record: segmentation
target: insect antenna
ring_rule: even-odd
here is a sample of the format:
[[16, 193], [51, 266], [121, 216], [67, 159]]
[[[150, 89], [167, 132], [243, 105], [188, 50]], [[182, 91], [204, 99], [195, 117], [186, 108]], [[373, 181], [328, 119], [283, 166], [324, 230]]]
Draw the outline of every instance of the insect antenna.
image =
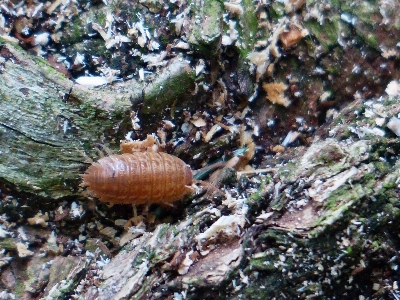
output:
[[93, 164], [94, 162], [92, 158], [86, 154], [83, 150], [76, 148], [75, 148], [78, 153], [85, 159], [84, 162], [85, 163], [89, 164]]
[[225, 195], [221, 190], [211, 183], [201, 180], [193, 180], [194, 185], [195, 184], [198, 184], [203, 186], [206, 187], [206, 192], [205, 197], [207, 198], [211, 196], [214, 192], [216, 192], [222, 196], [226, 196]]

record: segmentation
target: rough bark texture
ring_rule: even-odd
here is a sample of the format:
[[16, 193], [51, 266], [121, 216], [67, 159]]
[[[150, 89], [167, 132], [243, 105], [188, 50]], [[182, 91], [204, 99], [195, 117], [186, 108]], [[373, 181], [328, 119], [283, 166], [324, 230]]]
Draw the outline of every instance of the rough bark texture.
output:
[[[360, 1], [345, 3], [334, 1], [279, 1], [266, 4], [244, 0], [241, 4], [206, 0], [193, 2], [148, 0], [83, 6], [73, 2], [57, 7], [42, 6], [43, 15], [26, 19], [32, 31], [48, 30], [51, 17], [64, 18], [49, 47], [58, 47], [73, 66], [62, 74], [51, 66], [62, 69], [48, 47], [45, 59], [28, 54], [34, 44], [17, 30], [22, 19], [9, 14], [5, 22], [12, 30], [0, 32], [6, 39], [0, 39], [0, 280], [0, 299], [291, 299], [296, 298], [379, 299], [398, 298], [400, 205], [399, 198], [400, 74], [399, 67], [400, 7], [396, 1]], [[214, 186], [194, 194], [170, 207], [157, 206], [132, 208], [125, 205], [110, 207], [81, 193], [79, 176], [88, 165], [88, 157], [97, 159], [99, 151], [118, 150], [119, 142], [130, 130], [136, 139], [157, 132], [166, 152], [174, 153], [196, 169], [225, 157], [237, 159], [236, 172], [227, 167], [210, 176]], [[76, 84], [69, 77], [81, 78], [81, 69], [102, 74], [97, 68], [100, 61], [119, 73], [122, 79], [100, 87], [91, 88]], [[11, 42], [7, 32], [18, 38], [24, 49]], [[30, 9], [33, 2], [25, 7], [27, 16], [33, 16]], [[249, 174], [250, 166], [264, 171]], [[85, 56], [85, 64], [76, 59], [81, 53]]]

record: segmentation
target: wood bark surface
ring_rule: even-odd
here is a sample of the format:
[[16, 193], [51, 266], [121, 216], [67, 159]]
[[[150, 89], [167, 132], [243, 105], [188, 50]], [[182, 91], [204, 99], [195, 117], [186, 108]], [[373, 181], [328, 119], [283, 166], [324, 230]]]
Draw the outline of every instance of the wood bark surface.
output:
[[[58, 72], [44, 59], [28, 54], [29, 45], [20, 39], [23, 48], [0, 38], [0, 299], [285, 299], [398, 299], [400, 209], [399, 119], [400, 107], [399, 3], [389, 1], [325, 2], [311, 1], [223, 2], [211, 1], [150, 1], [114, 1], [112, 5], [80, 6], [73, 0], [59, 7], [60, 12], [80, 11], [81, 15], [69, 16], [58, 43], [65, 47], [71, 61], [84, 49], [86, 57], [102, 56], [109, 65], [120, 67], [122, 80], [101, 87], [89, 88], [77, 84]], [[225, 157], [246, 161], [239, 172], [227, 167], [214, 173], [210, 180], [215, 186], [208, 191], [203, 188], [172, 206], [131, 207], [122, 205], [110, 206], [80, 194], [80, 176], [88, 165], [85, 155], [96, 160], [104, 145], [117, 152], [120, 140], [131, 130], [139, 136], [154, 132], [167, 142], [164, 150], [177, 155], [196, 169]], [[144, 24], [153, 30], [142, 36], [139, 29], [127, 42], [116, 42]], [[117, 24], [105, 33], [92, 28], [104, 29], [107, 22]], [[158, 40], [160, 49], [154, 51], [149, 36]], [[47, 6], [47, 17], [55, 17]], [[252, 173], [251, 166], [264, 171]]]

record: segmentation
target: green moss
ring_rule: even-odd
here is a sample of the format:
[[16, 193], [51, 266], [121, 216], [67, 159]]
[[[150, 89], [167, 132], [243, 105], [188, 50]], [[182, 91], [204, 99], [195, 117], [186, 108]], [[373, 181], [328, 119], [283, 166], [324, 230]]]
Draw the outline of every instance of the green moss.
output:
[[375, 178], [375, 174], [369, 173], [368, 173], [364, 175], [364, 180], [367, 181], [374, 180]]
[[176, 226], [173, 226], [172, 229], [172, 234], [175, 236], [177, 236], [179, 233], [180, 232]]
[[65, 31], [61, 37], [61, 40], [62, 44], [75, 44], [80, 42], [83, 41], [84, 37], [83, 31], [82, 29], [83, 25], [82, 20], [81, 18], [76, 17], [72, 19], [72, 20], [67, 26]]
[[339, 161], [344, 157], [344, 153], [343, 152], [339, 146], [335, 144], [328, 144], [323, 147], [319, 153], [319, 155], [315, 157], [312, 161], [313, 164], [317, 164], [330, 165]]
[[330, 194], [323, 204], [324, 209], [320, 211], [320, 218], [314, 223], [312, 227], [323, 226], [314, 231], [318, 235], [327, 230], [327, 226], [334, 224], [338, 219], [344, 220], [352, 217], [354, 213], [348, 210], [350, 205], [355, 205], [356, 201], [362, 198], [367, 194], [371, 192], [372, 194], [372, 190], [367, 190], [360, 184], [353, 184], [352, 186], [345, 184], [340, 188]]
[[364, 30], [358, 32], [358, 38], [359, 36], [361, 40], [360, 43], [365, 43], [371, 47], [377, 50], [379, 50], [379, 42], [378, 42], [376, 34], [374, 33], [372, 28], [364, 28]]
[[4, 238], [0, 240], [0, 248], [1, 248], [5, 249], [9, 251], [13, 251], [16, 250], [16, 243], [14, 239], [12, 238]]
[[278, 196], [271, 201], [270, 206], [273, 210], [278, 211], [282, 210], [285, 206], [287, 201], [286, 201], [287, 199], [285, 193], [280, 193]]
[[0, 38], [0, 46], [4, 44], [9, 44], [13, 46], [15, 48], [22, 51], [26, 51], [17, 43], [15, 43], [7, 40], [1, 37]]
[[386, 162], [380, 161], [376, 161], [375, 160], [374, 165], [379, 173], [382, 175], [389, 173], [391, 169], [391, 166]]
[[141, 111], [143, 115], [159, 116], [163, 109], [170, 107], [172, 110], [171, 114], [173, 114], [175, 108], [180, 106], [183, 102], [191, 97], [190, 90], [192, 90], [195, 79], [195, 72], [185, 72], [174, 77], [168, 79], [164, 81], [162, 85], [160, 84], [154, 86], [152, 94], [146, 95], [145, 100], [142, 111]]
[[18, 280], [16, 281], [15, 294], [18, 298], [22, 296], [22, 295], [25, 290], [24, 280]]
[[[254, 12], [256, 8], [254, 6], [254, 2], [251, 0], [243, 0], [242, 5], [244, 9], [244, 12], [240, 20], [240, 26], [237, 28], [240, 33], [239, 35], [242, 43], [240, 49], [240, 58], [245, 59], [250, 51], [254, 48], [255, 41], [265, 38], [269, 35], [269, 31], [265, 30], [261, 32], [258, 29], [258, 20], [257, 16]], [[258, 36], [257, 39], [254, 37]]]
[[388, 182], [384, 182], [382, 186], [387, 189], [391, 189], [397, 187], [396, 180], [392, 180]]
[[[271, 229], [269, 230], [264, 232], [259, 235], [259, 240], [268, 243], [268, 245], [273, 246], [278, 245], [276, 246], [283, 245], [287, 245], [294, 239], [287, 235], [285, 231], [283, 231], [276, 229], [275, 230]], [[301, 242], [297, 239], [295, 239], [295, 242], [297, 243]]]
[[385, 214], [385, 218], [386, 217], [388, 221], [393, 221], [399, 218], [400, 213], [400, 209], [391, 203], [388, 203], [384, 205], [382, 210]]
[[272, 20], [276, 21], [282, 17], [285, 13], [285, 7], [283, 2], [273, 1], [270, 6], [269, 13]]
[[221, 36], [222, 24], [222, 16], [224, 11], [222, 2], [213, 0], [206, 0], [201, 2], [201, 5], [196, 1], [191, 2], [192, 12], [195, 15], [200, 17], [202, 21], [196, 26], [194, 26], [188, 40], [195, 51], [200, 53], [206, 57], [212, 59], [215, 55], [219, 48], [219, 37]]
[[350, 138], [352, 135], [352, 133], [350, 129], [346, 126], [344, 130], [338, 135], [337, 139], [340, 140], [344, 140]]
[[331, 206], [327, 203], [333, 201], [336, 203], [344, 202], [348, 202], [352, 200], [354, 200], [364, 195], [364, 192], [360, 184], [349, 186], [351, 185], [345, 184], [340, 188], [333, 192], [328, 198], [326, 207], [327, 206]]
[[133, 269], [135, 267], [137, 267], [143, 263], [143, 260], [147, 260], [149, 256], [149, 253], [151, 253], [151, 250], [149, 246], [145, 246], [147, 247], [142, 248], [140, 252], [135, 258], [133, 263], [132, 265]]
[[[343, 3], [343, 1], [341, 0], [331, 0], [330, 3], [335, 10], [339, 10], [341, 6]], [[310, 2], [317, 2], [315, 1], [307, 0], [307, 5]]]
[[337, 40], [339, 35], [338, 22], [340, 22], [337, 17], [336, 19], [328, 20], [322, 25], [316, 20], [313, 19], [306, 22], [305, 26], [310, 32], [310, 34], [314, 35], [317, 39], [319, 43], [323, 46], [324, 50], [327, 51], [333, 46], [337, 45]]
[[346, 254], [350, 256], [353, 254], [353, 249], [350, 245], [346, 250]]
[[288, 178], [292, 178], [294, 175], [298, 170], [299, 165], [292, 162], [290, 160], [285, 166], [284, 168], [280, 168], [277, 173], [277, 175], [280, 180], [284, 180]]
[[[87, 239], [84, 247], [86, 248], [84, 249], [93, 253], [96, 253], [94, 252], [98, 249], [100, 249], [101, 252], [101, 250], [98, 245], [97, 243], [98, 239], [96, 238], [91, 238]], [[104, 254], [103, 252], [100, 253]]]
[[386, 98], [385, 98], [383, 102], [382, 101], [383, 106], [387, 106], [387, 107], [395, 105], [399, 105], [398, 104], [400, 101], [400, 96], [390, 96]]
[[155, 263], [153, 262], [157, 261], [157, 255], [156, 251], [149, 251], [151, 252], [147, 253], [147, 258], [151, 263]]
[[[95, 13], [94, 20], [93, 18], [92, 22], [97, 23], [102, 26], [104, 27], [106, 24], [107, 19], [106, 14], [104, 11], [99, 11], [96, 15]], [[114, 5], [114, 7], [112, 6], [112, 8], [117, 9], [115, 6], [115, 3], [118, 1], [115, 1], [110, 5]]]
[[31, 56], [30, 59], [32, 59], [43, 71], [43, 75], [44, 73], [46, 77], [51, 78], [57, 78], [61, 80], [65, 80], [66, 79], [65, 75], [59, 72], [43, 58], [38, 56]]
[[392, 204], [392, 205], [399, 206], [400, 204], [400, 202], [398, 198], [396, 197], [392, 197], [388, 199], [388, 202]]
[[371, 243], [371, 247], [373, 251], [378, 251], [380, 249], [381, 245], [380, 241], [376, 240], [375, 240]]
[[249, 271], [269, 271], [273, 272], [277, 270], [274, 266], [274, 262], [278, 259], [278, 255], [264, 254], [266, 255], [261, 254], [257, 254], [256, 258], [252, 258], [248, 267], [247, 267]]
[[163, 224], [158, 226], [162, 226], [161, 227], [158, 233], [158, 238], [160, 239], [164, 239], [169, 231], [170, 227], [170, 225], [168, 224]]

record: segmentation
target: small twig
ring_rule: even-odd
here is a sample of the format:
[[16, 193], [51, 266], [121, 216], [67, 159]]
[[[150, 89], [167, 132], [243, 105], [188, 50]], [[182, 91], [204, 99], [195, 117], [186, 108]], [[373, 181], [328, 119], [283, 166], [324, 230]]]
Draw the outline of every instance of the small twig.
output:
[[238, 177], [242, 175], [248, 175], [262, 173], [276, 172], [280, 168], [265, 168], [263, 169], [258, 169], [246, 171], [238, 171], [237, 174]]

